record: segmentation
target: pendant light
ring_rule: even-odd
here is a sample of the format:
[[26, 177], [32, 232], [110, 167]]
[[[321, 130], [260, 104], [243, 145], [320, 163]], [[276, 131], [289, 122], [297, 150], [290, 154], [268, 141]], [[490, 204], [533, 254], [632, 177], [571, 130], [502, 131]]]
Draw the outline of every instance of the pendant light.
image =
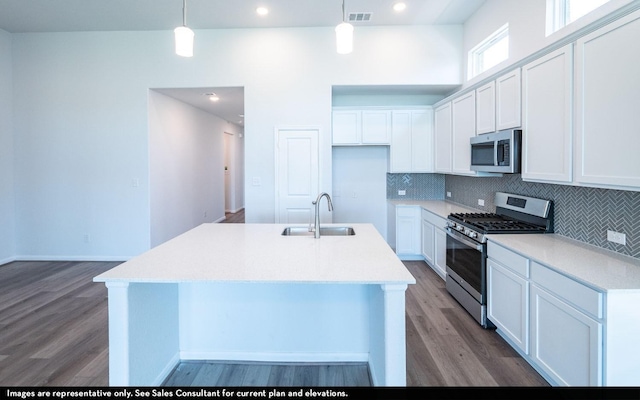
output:
[[345, 11], [345, 1], [343, 0], [342, 3], [342, 20], [343, 22], [336, 26], [335, 30], [336, 34], [337, 53], [342, 54], [348, 54], [352, 52], [353, 48], [353, 36], [354, 26], [346, 22]]
[[193, 49], [194, 33], [191, 29], [186, 26], [186, 0], [183, 0], [183, 24], [181, 27], [177, 27], [174, 31], [175, 37], [175, 46], [176, 54], [180, 56], [187, 57], [193, 57]]

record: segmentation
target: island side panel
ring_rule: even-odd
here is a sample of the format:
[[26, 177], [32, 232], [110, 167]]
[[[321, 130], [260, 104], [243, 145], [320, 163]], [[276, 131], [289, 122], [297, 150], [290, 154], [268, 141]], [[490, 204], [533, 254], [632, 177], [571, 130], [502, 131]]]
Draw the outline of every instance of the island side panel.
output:
[[640, 386], [640, 347], [638, 343], [640, 336], [640, 290], [621, 290], [619, 291], [609, 291], [606, 296], [606, 324], [604, 358], [604, 386]]
[[382, 285], [371, 285], [370, 290], [370, 317], [370, 358], [369, 363], [374, 386], [406, 386], [406, 340], [405, 295], [408, 284], [384, 284]]
[[186, 360], [227, 360], [305, 362], [318, 362], [367, 361], [369, 350], [369, 298], [367, 285], [302, 283], [298, 284], [270, 283], [181, 283], [180, 288], [180, 337], [181, 359]]
[[178, 310], [178, 284], [168, 284], [107, 282], [109, 314], [109, 385], [114, 386], [158, 386], [179, 361]]

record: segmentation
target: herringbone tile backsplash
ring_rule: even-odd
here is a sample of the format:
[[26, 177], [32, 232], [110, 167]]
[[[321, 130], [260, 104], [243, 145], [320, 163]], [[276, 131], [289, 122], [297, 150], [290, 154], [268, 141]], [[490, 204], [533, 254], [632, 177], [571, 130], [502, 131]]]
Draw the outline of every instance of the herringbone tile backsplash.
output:
[[[413, 199], [417, 200], [444, 199], [446, 192], [451, 192], [451, 197], [446, 200], [489, 212], [495, 212], [494, 193], [498, 191], [551, 200], [554, 202], [554, 213], [555, 233], [629, 256], [640, 258], [640, 192], [614, 190], [523, 182], [519, 173], [497, 178], [487, 177], [482, 178], [434, 174], [387, 174], [387, 199]], [[607, 229], [626, 234], [626, 246], [607, 241]], [[406, 190], [406, 196], [398, 196], [398, 190]], [[485, 200], [484, 207], [478, 206], [478, 199]]]
[[[446, 191], [452, 194], [451, 201], [491, 212], [495, 211], [494, 193], [498, 191], [551, 200], [554, 202], [554, 215], [555, 233], [636, 258], [640, 258], [640, 192], [625, 191], [524, 182], [518, 173], [498, 178], [480, 178], [446, 175]], [[607, 229], [624, 233], [626, 237], [626, 246], [607, 241]], [[485, 199], [485, 207], [478, 206], [478, 199]]]

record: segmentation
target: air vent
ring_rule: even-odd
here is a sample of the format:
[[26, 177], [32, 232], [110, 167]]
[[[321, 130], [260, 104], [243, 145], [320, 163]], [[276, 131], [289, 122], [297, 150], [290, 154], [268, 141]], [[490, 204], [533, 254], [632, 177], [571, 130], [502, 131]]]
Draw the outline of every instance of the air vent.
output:
[[372, 14], [371, 12], [350, 12], [348, 15], [348, 21], [351, 22], [368, 22], [371, 20]]

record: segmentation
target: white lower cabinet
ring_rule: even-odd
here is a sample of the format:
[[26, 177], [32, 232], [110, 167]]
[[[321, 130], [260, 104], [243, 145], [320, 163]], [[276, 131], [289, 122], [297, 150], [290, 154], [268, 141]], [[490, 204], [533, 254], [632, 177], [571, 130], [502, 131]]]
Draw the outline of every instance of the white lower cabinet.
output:
[[442, 279], [446, 279], [446, 233], [444, 227], [446, 223], [445, 219], [425, 210], [422, 210], [421, 229], [422, 242], [421, 247], [422, 255], [427, 263]]
[[420, 259], [422, 254], [421, 251], [421, 231], [420, 214], [421, 208], [418, 206], [395, 206], [395, 251], [400, 259], [407, 260]]
[[488, 318], [500, 330], [525, 354], [529, 354], [529, 284], [526, 278], [519, 275], [512, 270], [491, 259], [487, 262], [488, 308]]
[[522, 356], [548, 379], [552, 384], [560, 386], [603, 386], [604, 309], [604, 294], [506, 248], [490, 241], [488, 245], [488, 317], [496, 326], [499, 333], [519, 351]]
[[597, 386], [602, 384], [602, 324], [552, 294], [536, 284], [531, 284], [531, 358], [533, 362], [554, 380], [557, 384], [565, 386]]

